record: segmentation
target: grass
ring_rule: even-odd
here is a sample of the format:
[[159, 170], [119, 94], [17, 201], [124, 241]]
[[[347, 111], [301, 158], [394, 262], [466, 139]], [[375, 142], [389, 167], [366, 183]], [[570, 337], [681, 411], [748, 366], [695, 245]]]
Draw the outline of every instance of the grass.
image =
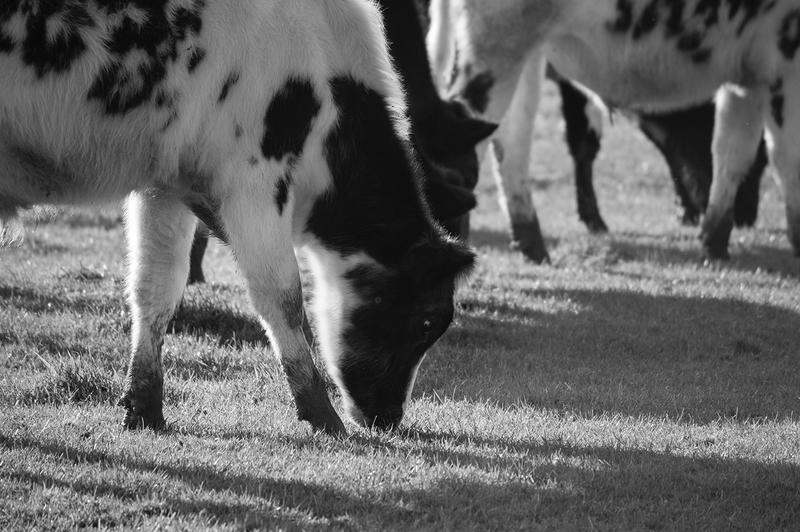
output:
[[800, 264], [788, 247], [779, 190], [769, 180], [764, 184], [761, 216], [755, 229], [735, 232], [731, 262], [711, 265], [700, 260], [695, 230], [678, 226], [666, 167], [655, 151], [623, 120], [615, 120], [596, 169], [600, 205], [613, 233], [603, 237], [589, 236], [577, 219], [569, 161], [553, 94], [548, 91], [531, 170], [534, 193], [553, 258], [552, 266], [534, 266], [509, 250], [492, 183], [484, 182], [472, 239], [481, 260], [476, 273], [459, 291], [457, 320], [426, 360], [403, 430], [385, 435], [352, 427], [350, 437], [339, 441], [316, 435], [295, 419], [288, 389], [251, 312], [228, 250], [212, 245], [207, 260], [208, 285], [189, 288], [165, 344], [167, 432], [123, 432], [120, 409], [114, 406], [126, 362], [129, 316], [124, 299], [124, 242], [117, 209], [68, 211], [30, 224], [24, 245], [0, 251], [0, 529], [136, 528], [200, 529], [430, 529], [797, 530], [800, 515]]

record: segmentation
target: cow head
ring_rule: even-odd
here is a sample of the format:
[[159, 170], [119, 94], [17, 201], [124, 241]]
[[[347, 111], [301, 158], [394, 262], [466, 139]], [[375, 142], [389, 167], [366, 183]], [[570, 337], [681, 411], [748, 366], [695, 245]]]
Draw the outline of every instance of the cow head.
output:
[[449, 239], [433, 221], [424, 200], [422, 175], [409, 137], [402, 132], [397, 114], [393, 114], [384, 95], [351, 78], [338, 78], [331, 82], [332, 96], [339, 116], [325, 143], [326, 162], [332, 178], [330, 189], [316, 200], [305, 229], [312, 242], [310, 256], [316, 282], [315, 310], [318, 339], [329, 373], [337, 383], [350, 418], [363, 425], [386, 428], [399, 424], [418, 369], [428, 348], [444, 333], [453, 318], [453, 296], [457, 279], [470, 270], [475, 256], [461, 244]]
[[453, 297], [457, 278], [470, 270], [474, 260], [474, 255], [458, 243], [437, 239], [418, 243], [411, 248], [400, 264], [390, 267], [376, 262], [364, 254], [317, 263], [316, 279], [328, 279], [319, 285], [315, 300], [319, 341], [329, 374], [334, 378], [341, 392], [345, 409], [350, 419], [365, 426], [385, 429], [398, 426], [403, 416], [405, 405], [413, 389], [417, 373], [427, 351], [447, 329], [453, 318]]

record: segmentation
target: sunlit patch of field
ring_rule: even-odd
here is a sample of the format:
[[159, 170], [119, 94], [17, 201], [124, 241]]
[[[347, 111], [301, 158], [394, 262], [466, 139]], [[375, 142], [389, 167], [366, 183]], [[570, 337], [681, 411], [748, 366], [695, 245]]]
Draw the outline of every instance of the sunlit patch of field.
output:
[[597, 169], [596, 188], [611, 235], [591, 237], [577, 219], [569, 158], [562, 141], [563, 128], [552, 92], [547, 94], [531, 169], [532, 186], [554, 264], [536, 267], [509, 250], [492, 183], [484, 181], [472, 237], [481, 263], [459, 292], [457, 321], [432, 351], [423, 368], [403, 431], [383, 435], [354, 427], [342, 442], [316, 435], [296, 420], [288, 389], [253, 316], [228, 250], [214, 244], [206, 261], [207, 285], [189, 288], [165, 344], [167, 432], [123, 432], [120, 409], [115, 406], [127, 357], [129, 317], [124, 298], [124, 240], [117, 209], [71, 211], [29, 225], [24, 245], [0, 250], [0, 529], [80, 527], [434, 529], [797, 529], [800, 518], [800, 265], [787, 244], [780, 192], [770, 179], [764, 181], [760, 219], [755, 229], [735, 232], [731, 262], [707, 265], [700, 258], [695, 229], [679, 227], [668, 171], [656, 152], [620, 117], [610, 126]]

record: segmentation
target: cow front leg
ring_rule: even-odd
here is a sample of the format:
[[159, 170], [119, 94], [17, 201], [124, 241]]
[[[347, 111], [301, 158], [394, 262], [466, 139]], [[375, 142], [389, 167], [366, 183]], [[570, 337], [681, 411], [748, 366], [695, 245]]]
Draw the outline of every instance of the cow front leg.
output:
[[800, 80], [800, 76], [796, 76], [796, 80], [786, 79], [774, 85], [772, 89], [770, 112], [766, 121], [768, 130], [768, 146], [771, 159], [781, 184], [786, 210], [788, 237], [795, 255], [800, 257], [800, 148]]
[[272, 348], [283, 368], [301, 421], [308, 421], [313, 429], [332, 434], [346, 434], [345, 427], [330, 402], [322, 377], [314, 364], [309, 344], [311, 332], [305, 317], [299, 270], [292, 243], [291, 219], [292, 215], [291, 202], [280, 207], [264, 205], [273, 199], [273, 194], [265, 190], [263, 196], [256, 192], [259, 188], [242, 186], [240, 190], [228, 194], [220, 212], [225, 232], [240, 269], [246, 280], [250, 299], [270, 339]]
[[718, 92], [716, 102], [716, 119], [712, 149], [713, 159], [713, 175], [709, 203], [702, 224], [701, 237], [706, 255], [711, 259], [728, 258], [728, 244], [734, 221], [733, 211], [737, 191], [749, 172], [756, 157], [758, 147], [763, 135], [766, 94], [760, 90], [750, 90], [744, 93], [739, 93], [734, 89], [723, 88]]
[[532, 198], [531, 192], [526, 185], [529, 169], [534, 120], [538, 108], [545, 63], [541, 51], [536, 51], [526, 62], [519, 77], [513, 80], [510, 87], [500, 87], [493, 92], [491, 105], [487, 115], [490, 121], [494, 121], [497, 114], [503, 116], [499, 128], [491, 143], [494, 165], [490, 156], [491, 169], [497, 182], [500, 205], [511, 227], [512, 246], [518, 249], [527, 257], [537, 263], [549, 262], [550, 258], [545, 245], [537, 213]]
[[127, 428], [161, 428], [164, 424], [163, 409], [163, 372], [161, 351], [164, 333], [184, 290], [188, 272], [188, 258], [196, 221], [195, 217], [177, 198], [162, 195], [154, 190], [143, 193], [134, 193], [128, 199], [125, 213], [129, 255], [128, 293], [132, 317], [132, 349], [122, 396], [119, 403], [126, 408], [124, 424]]
[[599, 151], [602, 132], [602, 115], [599, 109], [579, 90], [567, 81], [562, 80], [558, 82], [562, 100], [562, 113], [565, 119], [567, 144], [574, 163], [577, 201], [579, 216], [591, 233], [601, 233], [608, 232], [608, 228], [600, 213], [593, 184], [593, 165]]

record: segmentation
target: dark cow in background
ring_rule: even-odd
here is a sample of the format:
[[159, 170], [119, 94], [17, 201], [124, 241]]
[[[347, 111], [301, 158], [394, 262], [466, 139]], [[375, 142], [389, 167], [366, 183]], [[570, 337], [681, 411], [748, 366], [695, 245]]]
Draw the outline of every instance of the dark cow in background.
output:
[[[479, 172], [476, 146], [495, 131], [496, 125], [472, 117], [466, 106], [459, 101], [444, 101], [439, 95], [432, 77], [418, 8], [412, 0], [378, 0], [383, 16], [391, 56], [404, 85], [415, 145], [425, 178], [424, 189], [434, 216], [450, 234], [466, 238], [469, 228], [469, 211], [477, 205], [473, 191], [477, 183]], [[208, 230], [199, 226], [191, 252], [189, 284], [205, 282], [202, 261], [208, 242]]]
[[303, 330], [304, 308], [295, 249], [307, 252], [315, 279], [315, 313], [321, 352], [351, 420], [384, 429], [399, 424], [424, 354], [452, 323], [455, 281], [472, 267], [474, 255], [442, 232], [432, 218], [423, 196], [400, 82], [392, 69], [378, 9], [369, 0], [215, 1], [192, 0], [128, 1], [70, 0], [5, 2], [0, 9], [0, 222], [13, 218], [20, 209], [39, 204], [81, 204], [118, 199], [130, 193], [125, 213], [129, 250], [128, 290], [132, 319], [131, 356], [121, 401], [127, 428], [163, 426], [162, 344], [165, 331], [186, 284], [189, 252], [197, 217], [230, 246], [248, 286], [248, 292], [284, 370], [300, 417], [320, 430], [339, 434], [346, 430], [330, 402]]
[[[680, 217], [684, 225], [697, 225], [708, 204], [713, 170], [711, 150], [715, 118], [714, 104], [709, 103], [683, 110], [660, 114], [627, 112], [637, 123], [639, 128], [664, 156], [682, 209]], [[584, 93], [567, 80], [560, 77], [550, 68], [548, 74], [558, 85], [562, 101], [562, 111], [566, 126], [566, 140], [574, 163], [578, 212], [580, 218], [591, 232], [606, 232], [608, 228], [600, 213], [593, 185], [593, 165], [599, 151], [602, 131], [597, 125], [599, 111]], [[757, 220], [760, 182], [768, 162], [765, 142], [762, 140], [755, 160], [737, 193], [734, 209], [734, 221], [737, 227], [753, 226]]]

